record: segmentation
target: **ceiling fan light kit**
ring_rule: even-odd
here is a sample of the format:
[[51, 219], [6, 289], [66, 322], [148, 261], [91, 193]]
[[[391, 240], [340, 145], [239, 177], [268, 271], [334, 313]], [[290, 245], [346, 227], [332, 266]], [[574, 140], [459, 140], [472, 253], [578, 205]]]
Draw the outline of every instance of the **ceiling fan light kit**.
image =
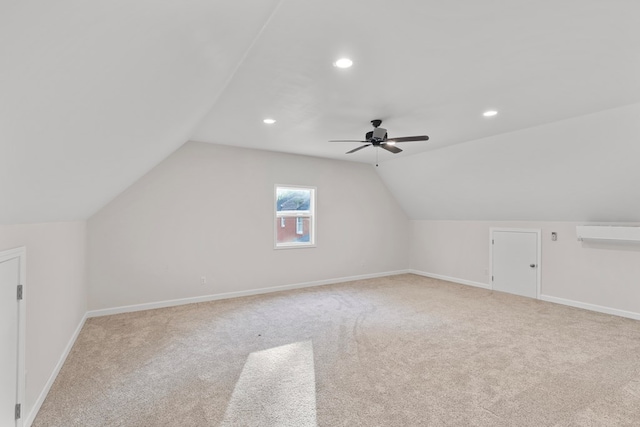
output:
[[385, 140], [387, 136], [387, 130], [383, 128], [375, 128], [372, 132], [372, 138], [375, 138], [381, 140]]

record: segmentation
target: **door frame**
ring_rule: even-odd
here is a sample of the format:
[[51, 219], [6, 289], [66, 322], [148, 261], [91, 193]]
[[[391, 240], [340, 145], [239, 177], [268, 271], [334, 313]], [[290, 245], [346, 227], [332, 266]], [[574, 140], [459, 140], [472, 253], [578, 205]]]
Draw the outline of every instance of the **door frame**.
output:
[[541, 242], [541, 229], [512, 228], [498, 227], [490, 227], [489, 239], [490, 255], [490, 280], [491, 288], [493, 291], [493, 246], [494, 232], [518, 232], [536, 233], [536, 255], [537, 259], [536, 266], [536, 299], [540, 299], [541, 293], [541, 269], [542, 265]]
[[13, 249], [0, 251], [0, 262], [4, 262], [13, 259], [18, 258], [19, 262], [19, 283], [23, 288], [22, 299], [18, 304], [18, 344], [17, 399], [15, 403], [21, 405], [21, 417], [16, 422], [16, 427], [22, 427], [26, 418], [25, 395], [26, 376], [25, 371], [26, 341], [26, 247], [19, 247]]

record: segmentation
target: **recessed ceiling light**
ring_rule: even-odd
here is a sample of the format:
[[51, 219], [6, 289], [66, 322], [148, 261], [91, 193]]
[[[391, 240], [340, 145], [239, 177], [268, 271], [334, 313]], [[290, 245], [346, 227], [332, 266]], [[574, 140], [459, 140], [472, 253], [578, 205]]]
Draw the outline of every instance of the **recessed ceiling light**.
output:
[[497, 115], [498, 113], [497, 111], [493, 110], [488, 110], [490, 111], [485, 111], [483, 114], [484, 117], [492, 117]]
[[347, 58], [341, 58], [334, 62], [334, 66], [338, 67], [339, 68], [348, 68], [352, 66], [353, 65], [353, 61], [351, 59]]
[[277, 121], [276, 120], [271, 118], [267, 118], [262, 121], [266, 124], [273, 124]]

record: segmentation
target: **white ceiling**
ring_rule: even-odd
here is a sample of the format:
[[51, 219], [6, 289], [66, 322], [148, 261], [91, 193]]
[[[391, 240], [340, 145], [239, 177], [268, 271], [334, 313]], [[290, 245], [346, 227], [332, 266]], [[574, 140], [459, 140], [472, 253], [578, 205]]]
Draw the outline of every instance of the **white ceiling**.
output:
[[[0, 15], [0, 224], [87, 218], [188, 139], [372, 163], [378, 150], [382, 161], [398, 159], [447, 146], [640, 101], [640, 3], [636, 0], [550, 0], [371, 1], [327, 0], [320, 2], [261, 0], [230, 2], [210, 0], [115, 0], [103, 2], [1, 0]], [[361, 139], [375, 117], [382, 119], [391, 137], [428, 133], [432, 141], [402, 145], [406, 151], [396, 156], [381, 150], [366, 149], [347, 156], [353, 145], [328, 143], [329, 139]], [[342, 56], [352, 57], [354, 66], [346, 71], [333, 67], [332, 62]], [[488, 107], [501, 112], [490, 120], [480, 115]], [[270, 127], [261, 122], [267, 115], [278, 121]]]
[[605, 223], [615, 222], [640, 223], [640, 199], [638, 195], [640, 147], [640, 103], [463, 143], [382, 163], [377, 169], [382, 178], [410, 218], [436, 220], [539, 221], [567, 221]]
[[14, 223], [82, 219], [88, 217], [188, 140], [196, 125], [216, 101], [277, 4], [276, 0], [229, 2], [202, 0], [163, 1], [145, 0], [76, 1], [72, 0], [34, 1], [0, 0], [0, 203], [0, 223]]
[[[368, 162], [373, 162], [375, 149], [362, 150], [348, 157], [343, 154], [355, 145], [328, 144], [329, 139], [363, 139], [371, 119], [382, 118], [390, 136], [429, 134], [431, 143], [405, 145], [406, 153], [395, 156], [381, 150], [381, 159], [397, 157], [635, 102], [640, 98], [640, 1], [502, 1], [358, 1], [328, 0], [320, 2], [284, 2], [267, 26], [223, 94], [192, 137], [196, 140]], [[346, 71], [333, 67], [331, 62], [343, 55], [353, 59], [354, 66]], [[491, 108], [501, 113], [488, 121], [480, 113]], [[269, 116], [279, 121], [271, 127], [263, 125], [262, 118]]]

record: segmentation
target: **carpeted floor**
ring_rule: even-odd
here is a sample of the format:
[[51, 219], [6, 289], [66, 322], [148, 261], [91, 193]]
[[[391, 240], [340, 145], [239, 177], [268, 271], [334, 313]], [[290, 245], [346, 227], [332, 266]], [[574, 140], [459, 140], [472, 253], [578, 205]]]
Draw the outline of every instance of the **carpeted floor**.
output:
[[89, 319], [33, 424], [37, 427], [52, 426], [493, 426], [640, 426], [640, 322], [413, 275], [402, 275], [384, 278]]

